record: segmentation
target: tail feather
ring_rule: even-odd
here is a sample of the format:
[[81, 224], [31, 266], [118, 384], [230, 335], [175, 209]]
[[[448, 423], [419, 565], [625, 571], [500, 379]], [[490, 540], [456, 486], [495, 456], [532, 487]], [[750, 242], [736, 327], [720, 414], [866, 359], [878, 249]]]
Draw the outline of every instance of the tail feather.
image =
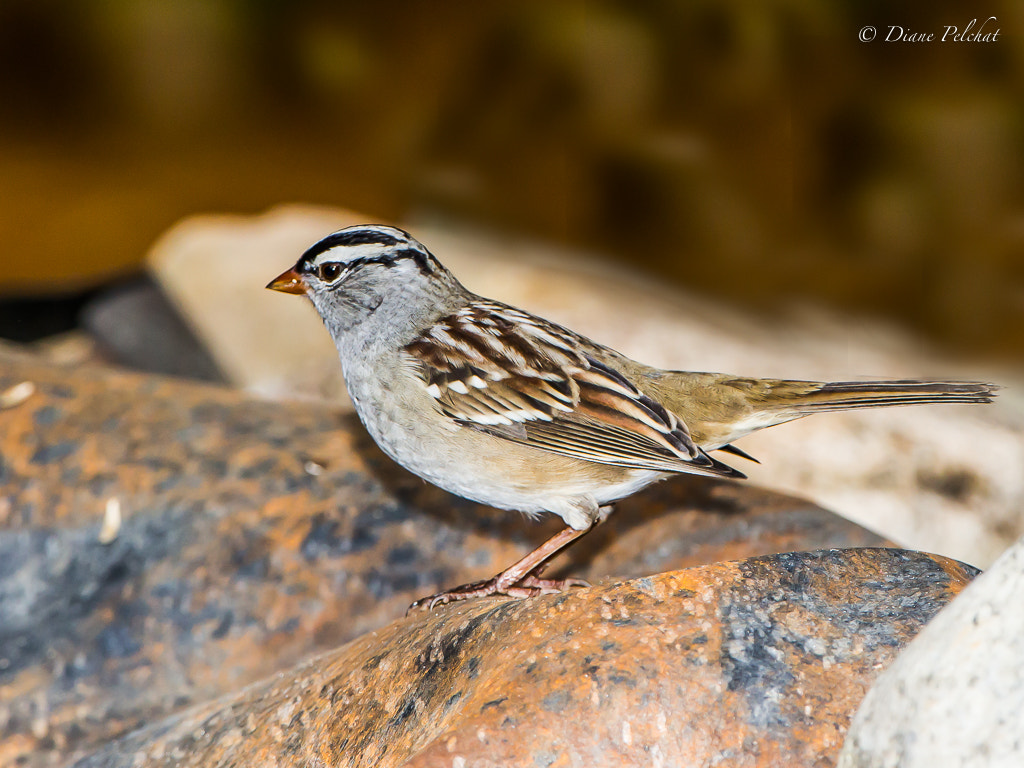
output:
[[992, 403], [999, 386], [982, 382], [936, 381], [899, 380], [891, 381], [838, 382], [827, 383], [814, 390], [807, 392], [789, 405], [800, 411], [817, 412], [906, 405], [956, 403]]
[[734, 479], [746, 479], [747, 475], [740, 471], [730, 466], [707, 454], [702, 452], [702, 454], [710, 460], [710, 466], [706, 469], [707, 474], [719, 477]]
[[721, 450], [739, 455], [732, 443], [753, 432], [813, 414], [854, 409], [927, 404], [990, 403], [1000, 388], [992, 383], [942, 380], [905, 380], [826, 382], [746, 378], [714, 373], [684, 372], [661, 372], [646, 383], [669, 410], [679, 414], [686, 424], [695, 443], [705, 450]]
[[735, 455], [755, 463], [760, 464], [760, 461], [755, 457], [731, 444], [727, 444], [717, 448], [717, 450]]

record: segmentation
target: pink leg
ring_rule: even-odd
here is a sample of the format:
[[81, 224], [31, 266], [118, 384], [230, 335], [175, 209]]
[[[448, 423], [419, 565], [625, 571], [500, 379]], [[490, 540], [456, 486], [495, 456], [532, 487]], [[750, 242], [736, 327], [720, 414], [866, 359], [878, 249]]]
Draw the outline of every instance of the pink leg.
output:
[[488, 580], [465, 584], [451, 590], [419, 599], [410, 605], [409, 611], [424, 606], [429, 609], [455, 601], [498, 594], [519, 598], [534, 596], [539, 594], [559, 592], [570, 586], [590, 586], [588, 582], [578, 579], [544, 579], [538, 578], [552, 557], [605, 520], [611, 511], [610, 507], [601, 509], [601, 514], [590, 529], [580, 530], [567, 527], [549, 539], [510, 567]]

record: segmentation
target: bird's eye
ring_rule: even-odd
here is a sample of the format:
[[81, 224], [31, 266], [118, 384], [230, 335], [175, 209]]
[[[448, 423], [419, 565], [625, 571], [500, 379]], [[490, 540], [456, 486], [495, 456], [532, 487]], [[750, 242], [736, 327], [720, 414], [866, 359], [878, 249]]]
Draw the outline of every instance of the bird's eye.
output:
[[338, 277], [342, 270], [341, 264], [329, 262], [319, 266], [318, 271], [318, 275], [321, 280], [328, 282], [335, 280]]

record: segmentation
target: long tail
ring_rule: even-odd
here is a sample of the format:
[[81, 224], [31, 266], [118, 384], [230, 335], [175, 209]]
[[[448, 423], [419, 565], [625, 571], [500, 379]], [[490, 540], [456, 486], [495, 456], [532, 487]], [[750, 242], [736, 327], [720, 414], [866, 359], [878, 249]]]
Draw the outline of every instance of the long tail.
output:
[[893, 381], [838, 382], [826, 383], [795, 396], [787, 402], [780, 402], [781, 409], [794, 409], [802, 415], [811, 413], [866, 408], [923, 404], [962, 403], [988, 403], [993, 401], [998, 385], [980, 382], [897, 380]]
[[739, 378], [721, 374], [674, 372], [669, 376], [663, 376], [665, 384], [655, 381], [668, 406], [684, 418], [695, 442], [706, 450], [723, 449], [737, 453], [737, 449], [727, 447], [730, 443], [752, 432], [813, 414], [854, 409], [925, 404], [970, 403], [990, 403], [1000, 387], [982, 382], [899, 380], [881, 381], [825, 382]]

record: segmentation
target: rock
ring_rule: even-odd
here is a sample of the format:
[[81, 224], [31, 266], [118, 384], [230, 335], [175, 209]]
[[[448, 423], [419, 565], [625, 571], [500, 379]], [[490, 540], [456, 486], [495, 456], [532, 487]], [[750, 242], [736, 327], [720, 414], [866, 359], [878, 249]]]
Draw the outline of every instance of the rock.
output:
[[[648, 363], [676, 369], [724, 371], [741, 375], [812, 379], [950, 377], [987, 378], [991, 377], [925, 354], [923, 343], [890, 327], [818, 312], [767, 321], [674, 289], [641, 274], [605, 264], [595, 256], [474, 232], [423, 224], [410, 228], [472, 290], [537, 312]], [[904, 408], [820, 416], [767, 430], [745, 439], [740, 447], [764, 460], [762, 465], [743, 468], [756, 483], [811, 499], [909, 546], [985, 565], [1024, 532], [1018, 511], [1024, 504], [1024, 401], [1009, 388], [993, 406]], [[314, 311], [305, 301], [264, 291], [263, 285], [290, 265], [307, 246], [336, 228], [367, 219], [349, 211], [291, 206], [256, 217], [200, 216], [179, 223], [154, 247], [148, 262], [158, 281], [183, 310], [231, 381], [256, 392], [277, 396], [325, 397], [333, 402], [346, 402], [335, 352]]]
[[315, 765], [388, 767], [549, 765], [588, 766], [712, 765], [800, 768], [832, 763], [849, 720], [869, 683], [923, 625], [967, 583], [974, 570], [945, 559], [897, 550], [869, 549], [775, 555], [717, 564], [522, 601], [485, 598], [400, 620], [244, 691], [136, 733], [75, 764], [79, 768], [187, 766]]
[[[335, 648], [402, 615], [412, 599], [473, 579], [489, 577], [559, 529], [555, 519], [535, 523], [447, 495], [398, 468], [378, 451], [354, 417], [318, 404], [264, 402], [229, 389], [81, 364], [69, 369], [0, 350], [0, 393], [30, 381], [0, 416], [0, 765], [49, 766], [180, 709], [238, 689], [311, 654]], [[553, 569], [590, 579], [637, 576], [723, 560], [793, 550], [879, 545], [883, 539], [810, 503], [743, 484], [683, 477], [654, 487], [622, 503], [609, 522], [574, 547]]]
[[82, 310], [82, 324], [100, 344], [106, 356], [114, 362], [136, 370], [173, 375], [214, 382], [224, 380], [214, 362], [158, 288], [149, 280], [142, 279], [103, 291], [89, 301]]
[[956, 766], [960, 768], [1013, 768], [1024, 765], [1024, 605], [1024, 540], [1019, 541], [945, 609], [922, 632], [875, 683], [856, 714], [839, 761], [840, 768], [933, 768], [937, 766]]

